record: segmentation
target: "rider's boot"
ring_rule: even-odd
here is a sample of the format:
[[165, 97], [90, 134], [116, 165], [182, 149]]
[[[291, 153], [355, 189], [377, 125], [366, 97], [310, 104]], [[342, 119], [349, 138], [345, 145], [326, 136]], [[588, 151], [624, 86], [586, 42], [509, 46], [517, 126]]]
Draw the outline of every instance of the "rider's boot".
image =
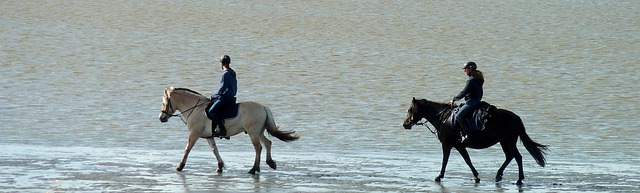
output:
[[464, 118], [461, 120], [457, 120], [457, 121], [461, 128], [461, 138], [460, 142], [463, 143], [468, 139], [469, 127], [467, 120]]
[[212, 127], [212, 133], [213, 137], [219, 137], [218, 131], [218, 127], [217, 129], [218, 125], [217, 123], [213, 118], [212, 120], [212, 124], [211, 129]]
[[223, 121], [212, 121], [213, 125], [212, 124], [212, 128], [214, 128], [213, 136], [216, 137], [224, 138], [228, 140], [229, 139], [231, 138], [227, 137], [226, 136], [226, 129], [224, 126], [224, 125]]

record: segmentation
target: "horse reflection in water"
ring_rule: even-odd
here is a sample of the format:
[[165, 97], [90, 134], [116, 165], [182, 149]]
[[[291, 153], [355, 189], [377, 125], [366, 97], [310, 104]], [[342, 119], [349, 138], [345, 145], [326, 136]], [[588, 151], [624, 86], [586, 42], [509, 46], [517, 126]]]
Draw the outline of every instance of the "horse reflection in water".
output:
[[544, 167], [546, 162], [544, 154], [548, 150], [546, 146], [540, 144], [533, 141], [527, 134], [524, 126], [520, 118], [514, 113], [510, 111], [502, 109], [497, 109], [493, 111], [491, 116], [487, 122], [484, 130], [470, 134], [471, 138], [462, 143], [458, 139], [459, 134], [458, 130], [452, 128], [446, 121], [450, 115], [452, 108], [450, 104], [440, 103], [435, 102], [424, 99], [417, 99], [413, 98], [411, 106], [407, 111], [407, 117], [403, 124], [405, 129], [411, 129], [412, 126], [417, 124], [420, 120], [425, 119], [435, 127], [437, 137], [442, 144], [443, 156], [443, 161], [440, 173], [434, 180], [439, 182], [443, 178], [451, 149], [454, 148], [461, 154], [464, 160], [473, 173], [475, 182], [479, 183], [478, 173], [472, 164], [468, 153], [466, 147], [477, 149], [489, 148], [499, 142], [506, 157], [506, 159], [496, 174], [495, 182], [502, 181], [503, 172], [512, 159], [515, 159], [518, 165], [519, 177], [517, 184], [521, 185], [524, 178], [522, 163], [522, 157], [516, 146], [518, 136], [527, 150], [539, 165]]
[[[206, 138], [218, 162], [218, 167], [216, 172], [222, 172], [224, 167], [224, 163], [219, 154], [218, 149], [212, 136], [211, 120], [206, 117], [204, 108], [211, 102], [210, 99], [192, 90], [184, 88], [170, 88], [165, 89], [163, 99], [161, 111], [158, 119], [162, 122], [167, 122], [170, 117], [177, 116], [173, 114], [178, 110], [183, 116], [186, 124], [189, 130], [188, 142], [185, 148], [183, 157], [176, 169], [177, 171], [181, 171], [185, 166], [189, 153], [196, 142], [200, 138]], [[227, 130], [227, 137], [235, 135], [242, 132], [246, 132], [249, 136], [256, 152], [254, 164], [249, 173], [254, 174], [260, 171], [259, 163], [263, 144], [266, 149], [266, 162], [271, 168], [276, 169], [276, 163], [271, 156], [271, 141], [265, 137], [264, 132], [266, 130], [271, 135], [285, 142], [293, 141], [299, 138], [293, 131], [285, 131], [279, 130], [275, 123], [273, 116], [269, 108], [254, 102], [242, 102], [239, 106], [238, 115], [234, 118], [226, 120], [224, 124]]]

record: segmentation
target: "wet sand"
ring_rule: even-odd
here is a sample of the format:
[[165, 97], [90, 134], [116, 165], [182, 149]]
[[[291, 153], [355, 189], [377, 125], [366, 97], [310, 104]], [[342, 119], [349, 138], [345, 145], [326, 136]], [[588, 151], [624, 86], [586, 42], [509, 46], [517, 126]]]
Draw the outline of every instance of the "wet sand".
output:
[[3, 191], [12, 192], [34, 191], [39, 192], [109, 191], [146, 192], [517, 192], [634, 192], [640, 185], [640, 166], [633, 164], [576, 163], [557, 161], [545, 168], [537, 167], [531, 159], [525, 159], [525, 184], [521, 186], [513, 184], [517, 178], [517, 168], [513, 162], [506, 170], [503, 182], [493, 182], [493, 176], [498, 167], [501, 157], [473, 157], [475, 166], [479, 170], [481, 182], [477, 184], [472, 182], [470, 172], [459, 156], [453, 153], [445, 179], [440, 184], [433, 181], [439, 170], [440, 155], [427, 156], [417, 159], [413, 156], [402, 156], [406, 154], [423, 154], [419, 151], [371, 152], [343, 154], [336, 152], [317, 153], [293, 152], [275, 152], [274, 157], [279, 165], [277, 170], [270, 169], [265, 163], [260, 164], [262, 172], [256, 175], [246, 174], [253, 161], [253, 150], [234, 152], [222, 151], [226, 166], [225, 171], [221, 173], [215, 173], [216, 161], [201, 141], [200, 147], [195, 147], [183, 172], [175, 172], [175, 167], [181, 156], [181, 149], [156, 151], [101, 148], [24, 146], [0, 145], [5, 153], [0, 158], [0, 187]]

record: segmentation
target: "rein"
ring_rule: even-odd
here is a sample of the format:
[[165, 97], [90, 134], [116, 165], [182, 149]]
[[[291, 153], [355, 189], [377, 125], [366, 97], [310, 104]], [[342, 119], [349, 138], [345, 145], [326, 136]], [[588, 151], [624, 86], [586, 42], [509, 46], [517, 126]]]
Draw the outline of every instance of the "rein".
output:
[[429, 122], [427, 121], [423, 122], [419, 122], [414, 124], [417, 125], [422, 125], [428, 128], [429, 131], [433, 134], [437, 136], [437, 133], [429, 127], [427, 123]]
[[[436, 128], [435, 130], [428, 126], [429, 121], [427, 120], [423, 121], [425, 122], [418, 122], [414, 124], [417, 125], [422, 125], [428, 128], [429, 131], [437, 137], [438, 135], [439, 128]], [[440, 120], [444, 121], [443, 122], [440, 126], [440, 130], [445, 123], [443, 123], [447, 120], [442, 118], [446, 115], [444, 112], [449, 110], [451, 109], [445, 109], [436, 114], [436, 116], [440, 116]]]
[[[201, 100], [202, 99], [198, 99], [198, 100], [194, 106], [188, 109], [183, 112], [181, 112], [179, 116], [180, 116], [181, 119], [185, 125], [188, 123], [186, 122], [190, 116], [193, 112], [193, 111], [195, 108], [206, 104], [206, 103], [199, 104], [199, 103]], [[190, 111], [186, 118], [183, 118], [182, 113], [189, 111]]]

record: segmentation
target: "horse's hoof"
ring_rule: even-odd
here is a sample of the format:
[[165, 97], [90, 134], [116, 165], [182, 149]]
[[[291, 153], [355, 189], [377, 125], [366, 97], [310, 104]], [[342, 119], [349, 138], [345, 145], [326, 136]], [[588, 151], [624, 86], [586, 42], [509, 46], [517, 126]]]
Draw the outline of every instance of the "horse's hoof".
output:
[[523, 184], [522, 180], [518, 180], [516, 183], [516, 185], [523, 185]]
[[260, 172], [260, 169], [259, 168], [255, 169], [253, 168], [247, 173], [254, 175], [255, 175], [255, 174]]
[[441, 177], [439, 176], [435, 178], [436, 183], [437, 182], [441, 182]]
[[480, 179], [479, 178], [475, 178], [474, 181], [476, 183], [480, 183]]
[[221, 173], [222, 172], [224, 167], [224, 163], [223, 162], [219, 162], [218, 164], [218, 168], [217, 168], [216, 172]]
[[267, 163], [269, 166], [270, 167], [275, 170], [277, 169], [277, 167], [276, 162], [272, 160], [268, 160]]
[[176, 167], [176, 171], [182, 171], [184, 167], [184, 164], [180, 164]]
[[500, 176], [496, 176], [495, 181], [496, 182], [500, 182], [502, 179], [502, 177]]

